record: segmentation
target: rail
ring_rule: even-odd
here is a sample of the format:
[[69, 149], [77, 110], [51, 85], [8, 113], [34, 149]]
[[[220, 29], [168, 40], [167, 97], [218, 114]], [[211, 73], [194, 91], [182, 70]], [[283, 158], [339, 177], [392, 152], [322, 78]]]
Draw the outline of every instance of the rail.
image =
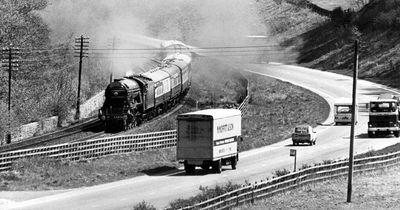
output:
[[[315, 166], [295, 172], [273, 179], [245, 186], [224, 194], [196, 204], [182, 208], [181, 210], [202, 209], [214, 209], [212, 210], [228, 209], [246, 203], [252, 203], [258, 199], [263, 199], [298, 187], [306, 184], [318, 182], [336, 177], [348, 175], [348, 160], [343, 160], [334, 163]], [[360, 173], [385, 168], [396, 165], [400, 163], [400, 152], [396, 152], [388, 154], [370, 157], [354, 160], [354, 173]]]
[[[170, 131], [165, 131], [141, 134], [121, 136], [101, 138], [77, 142], [68, 143], [42, 147], [33, 148], [0, 153], [0, 172], [10, 170], [14, 162], [21, 158], [40, 157], [61, 158], [75, 161], [91, 159], [113, 154], [134, 152], [137, 151], [143, 151], [155, 149], [172, 147], [176, 145], [177, 130], [168, 130]], [[248, 87], [247, 86], [246, 96], [238, 108], [238, 109], [242, 111], [242, 116], [246, 111], [249, 101]]]

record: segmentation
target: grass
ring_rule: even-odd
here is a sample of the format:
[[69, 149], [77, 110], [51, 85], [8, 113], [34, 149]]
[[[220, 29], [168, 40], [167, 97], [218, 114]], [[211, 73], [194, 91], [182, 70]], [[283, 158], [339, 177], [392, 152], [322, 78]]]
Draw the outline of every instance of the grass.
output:
[[109, 156], [90, 161], [74, 162], [50, 159], [38, 158], [23, 159], [14, 164], [12, 171], [0, 173], [0, 190], [10, 190], [14, 191], [27, 190], [47, 190], [73, 188], [84, 186], [90, 186], [124, 179], [144, 174], [156, 173], [161, 170], [176, 168], [178, 164], [175, 160], [175, 148], [166, 149], [142, 152]]
[[258, 201], [253, 205], [246, 205], [236, 208], [236, 210], [277, 209], [397, 209], [400, 204], [400, 192], [398, 189], [400, 182], [398, 178], [400, 174], [400, 167], [396, 167], [390, 169], [356, 175], [353, 178], [352, 203], [346, 203], [347, 193], [347, 178], [343, 177], [305, 186]]

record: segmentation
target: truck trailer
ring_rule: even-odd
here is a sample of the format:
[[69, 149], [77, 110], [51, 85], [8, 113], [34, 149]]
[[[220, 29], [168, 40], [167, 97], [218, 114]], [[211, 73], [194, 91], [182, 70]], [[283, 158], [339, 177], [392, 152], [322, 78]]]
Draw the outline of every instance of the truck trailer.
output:
[[177, 160], [184, 163], [185, 173], [190, 174], [195, 172], [195, 167], [198, 166], [207, 170], [211, 168], [216, 173], [221, 173], [222, 165], [231, 165], [232, 169], [236, 169], [236, 166], [239, 159], [237, 145], [239, 140], [241, 140], [241, 111], [236, 109], [208, 109], [181, 114], [177, 118], [178, 123], [177, 144]]

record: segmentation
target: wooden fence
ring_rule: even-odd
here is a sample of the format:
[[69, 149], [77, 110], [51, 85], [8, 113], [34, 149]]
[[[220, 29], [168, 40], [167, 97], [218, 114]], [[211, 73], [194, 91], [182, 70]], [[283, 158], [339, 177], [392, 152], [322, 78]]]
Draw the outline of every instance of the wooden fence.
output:
[[133, 152], [134, 151], [144, 151], [154, 149], [171, 147], [176, 145], [176, 130], [166, 131], [149, 133], [123, 136], [109, 137], [83, 141], [81, 142], [68, 143], [51, 146], [40, 147], [31, 149], [27, 149], [8, 152], [0, 153], [0, 171], [9, 170], [13, 162], [21, 158], [34, 157], [43, 157], [60, 158], [72, 160], [85, 160], [99, 157], [112, 154]]
[[[316, 166], [305, 169], [282, 176], [277, 178], [245, 186], [219, 196], [194, 205], [183, 208], [183, 210], [202, 209], [212, 209], [214, 210], [227, 209], [247, 203], [252, 203], [258, 199], [263, 199], [285, 191], [293, 189], [306, 184], [318, 182], [329, 179], [341, 176], [344, 176], [348, 174], [348, 160], [342, 160], [334, 163]], [[354, 160], [354, 173], [360, 173], [390, 167], [400, 163], [400, 152], [395, 152], [395, 153], [359, 159]]]

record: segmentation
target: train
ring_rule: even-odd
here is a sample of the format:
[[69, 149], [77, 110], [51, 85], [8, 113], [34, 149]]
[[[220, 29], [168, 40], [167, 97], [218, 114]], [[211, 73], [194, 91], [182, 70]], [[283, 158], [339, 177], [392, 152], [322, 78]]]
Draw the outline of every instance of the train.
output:
[[126, 130], [139, 125], [143, 122], [148, 120], [164, 112], [177, 104], [187, 93], [191, 84], [191, 77], [192, 69], [191, 64], [192, 58], [189, 52], [182, 44], [177, 47], [176, 42], [170, 42], [170, 45], [162, 45], [162, 52], [166, 57], [162, 60], [158, 66], [143, 73], [124, 77], [113, 81], [109, 84], [105, 90], [105, 101], [99, 112], [98, 116], [104, 123], [106, 131], [117, 131]]

